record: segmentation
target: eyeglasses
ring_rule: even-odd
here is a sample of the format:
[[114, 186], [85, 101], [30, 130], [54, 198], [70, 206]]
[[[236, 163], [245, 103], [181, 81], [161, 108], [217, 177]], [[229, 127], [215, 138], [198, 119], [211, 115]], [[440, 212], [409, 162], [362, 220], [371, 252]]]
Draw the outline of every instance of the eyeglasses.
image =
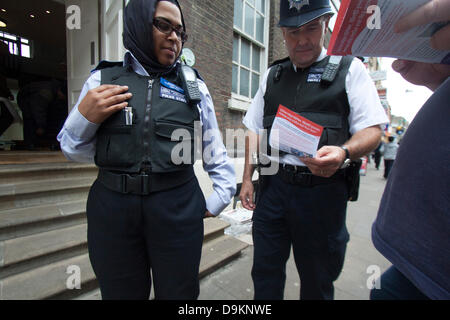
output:
[[183, 27], [181, 26], [175, 27], [169, 22], [165, 19], [161, 18], [155, 18], [153, 22], [153, 25], [161, 32], [167, 35], [169, 35], [174, 31], [178, 38], [178, 39], [182, 41], [183, 43], [187, 41], [188, 37], [188, 35], [183, 31]]

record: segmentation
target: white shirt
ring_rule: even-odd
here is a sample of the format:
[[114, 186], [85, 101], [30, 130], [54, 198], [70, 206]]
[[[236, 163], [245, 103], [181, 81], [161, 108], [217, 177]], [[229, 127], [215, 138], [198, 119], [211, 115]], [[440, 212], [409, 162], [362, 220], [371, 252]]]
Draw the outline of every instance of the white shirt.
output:
[[[215, 113], [213, 102], [210, 94], [205, 83], [199, 79], [199, 89], [201, 96], [201, 100], [199, 108], [203, 135], [202, 144], [203, 150], [210, 150], [214, 155], [203, 153], [203, 168], [209, 175], [213, 183], [213, 187], [214, 191], [206, 201], [207, 210], [214, 215], [218, 215], [231, 201], [236, 192], [236, 182], [234, 166], [228, 156], [221, 137]], [[77, 103], [69, 115], [61, 131], [58, 135], [58, 141], [60, 141], [61, 149], [67, 158], [72, 161], [93, 163], [96, 150], [96, 135], [99, 125], [89, 121], [79, 112], [78, 107], [80, 103], [86, 95], [88, 91], [101, 85], [101, 72], [98, 71], [93, 73], [85, 83]], [[148, 77], [148, 73], [131, 53], [127, 52], [124, 58], [124, 65], [131, 65], [134, 71], [139, 74]]]
[[[364, 65], [360, 59], [354, 58], [350, 66], [346, 79], [345, 85], [350, 107], [350, 112], [348, 120], [350, 127], [350, 132], [352, 135], [363, 129], [377, 125], [383, 125], [389, 122], [388, 118], [379, 98], [377, 90]], [[267, 80], [271, 67], [265, 73], [262, 79], [259, 89], [256, 94], [243, 121], [244, 125], [250, 130], [258, 134], [260, 130], [264, 129], [263, 125], [264, 107], [264, 96], [266, 92]], [[268, 157], [273, 161], [293, 165], [304, 166], [303, 162], [296, 156], [287, 154], [283, 156], [279, 159], [274, 157]], [[323, 60], [328, 56], [324, 47], [316, 62]], [[294, 71], [297, 68], [293, 65]]]

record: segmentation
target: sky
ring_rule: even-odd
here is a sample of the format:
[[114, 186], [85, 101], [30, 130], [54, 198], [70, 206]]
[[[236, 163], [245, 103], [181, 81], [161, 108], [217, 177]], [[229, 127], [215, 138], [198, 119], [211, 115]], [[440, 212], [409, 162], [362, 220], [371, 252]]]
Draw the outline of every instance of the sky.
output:
[[382, 82], [383, 86], [387, 88], [387, 98], [392, 110], [391, 113], [396, 116], [402, 116], [409, 122], [411, 122], [424, 103], [425, 103], [432, 94], [432, 91], [425, 87], [413, 85], [405, 80], [396, 72], [391, 67], [392, 63], [396, 59], [388, 58], [381, 58], [381, 69], [387, 71], [387, 80]]

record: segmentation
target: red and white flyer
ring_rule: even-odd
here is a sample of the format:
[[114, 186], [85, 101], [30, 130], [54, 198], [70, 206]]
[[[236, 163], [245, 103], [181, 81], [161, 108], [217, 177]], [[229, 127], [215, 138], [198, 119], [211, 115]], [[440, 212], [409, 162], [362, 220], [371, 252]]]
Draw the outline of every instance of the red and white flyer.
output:
[[295, 112], [281, 105], [280, 105], [273, 124], [269, 140], [270, 147], [301, 157], [315, 157], [321, 136], [324, 129], [323, 127], [301, 116]]
[[328, 55], [336, 55], [340, 56], [349, 55], [368, 57], [390, 57], [430, 63], [441, 63], [450, 64], [450, 51], [434, 50], [430, 44], [430, 37], [449, 22], [433, 23], [416, 27], [404, 33], [394, 33], [394, 27], [398, 20], [428, 2], [428, 0], [342, 0], [338, 15], [328, 50]]

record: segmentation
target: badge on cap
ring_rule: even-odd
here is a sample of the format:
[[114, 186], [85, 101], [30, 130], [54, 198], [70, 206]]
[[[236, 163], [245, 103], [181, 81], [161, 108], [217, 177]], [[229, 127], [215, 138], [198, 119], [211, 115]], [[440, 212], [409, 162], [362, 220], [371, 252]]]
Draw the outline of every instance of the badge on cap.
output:
[[304, 5], [309, 5], [309, 0], [289, 0], [290, 6], [291, 7], [288, 9], [296, 8], [299, 12]]

